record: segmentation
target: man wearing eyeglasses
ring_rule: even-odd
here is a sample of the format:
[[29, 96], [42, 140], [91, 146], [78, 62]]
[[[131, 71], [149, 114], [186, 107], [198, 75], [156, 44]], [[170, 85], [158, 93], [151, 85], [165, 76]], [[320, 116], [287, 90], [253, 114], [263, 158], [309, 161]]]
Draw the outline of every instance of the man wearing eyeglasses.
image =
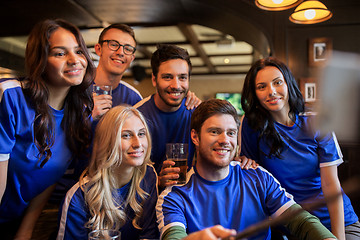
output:
[[100, 57], [98, 66], [96, 71], [95, 84], [100, 85], [112, 85], [112, 96], [108, 95], [104, 95], [94, 96], [94, 103], [93, 118], [98, 119], [109, 110], [112, 106], [116, 106], [124, 103], [126, 104], [133, 105], [140, 101], [142, 98], [141, 94], [133, 87], [122, 80], [123, 74], [130, 66], [135, 57], [136, 45], [135, 35], [132, 28], [124, 24], [112, 24], [103, 30], [99, 36], [99, 40], [95, 47], [96, 54]]
[[[95, 84], [100, 85], [112, 85], [112, 96], [108, 95], [104, 95], [94, 96], [94, 107], [92, 116], [95, 120], [100, 118], [104, 114], [112, 107], [122, 104], [134, 105], [142, 99], [141, 94], [136, 89], [126, 82], [122, 81], [123, 74], [130, 66], [130, 65], [135, 58], [136, 45], [137, 45], [133, 29], [127, 25], [115, 23], [109, 26], [102, 31], [99, 37], [98, 43], [95, 46], [96, 54], [100, 57], [98, 66], [96, 71]], [[186, 105], [188, 109], [192, 109], [202, 102], [190, 91], [187, 97]]]

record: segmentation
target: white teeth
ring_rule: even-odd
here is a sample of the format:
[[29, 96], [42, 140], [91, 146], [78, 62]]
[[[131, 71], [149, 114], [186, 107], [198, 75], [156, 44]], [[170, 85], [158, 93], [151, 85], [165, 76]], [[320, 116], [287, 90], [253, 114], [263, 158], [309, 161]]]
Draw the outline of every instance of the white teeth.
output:
[[216, 150], [221, 153], [225, 153], [229, 151], [227, 150]]
[[171, 95], [177, 96], [181, 95], [181, 93], [171, 93]]

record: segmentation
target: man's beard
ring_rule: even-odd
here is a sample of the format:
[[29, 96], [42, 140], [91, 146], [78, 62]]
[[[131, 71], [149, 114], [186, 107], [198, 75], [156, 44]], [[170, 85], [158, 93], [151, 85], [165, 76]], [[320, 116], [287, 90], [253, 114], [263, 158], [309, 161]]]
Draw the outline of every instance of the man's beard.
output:
[[169, 102], [166, 98], [167, 97], [163, 97], [163, 94], [167, 94], [167, 92], [165, 91], [158, 90], [159, 96], [165, 104], [172, 107], [176, 107], [180, 106], [183, 100], [187, 95], [188, 91], [188, 89], [184, 92], [184, 96], [183, 97], [179, 103], [176, 102], [176, 103]]

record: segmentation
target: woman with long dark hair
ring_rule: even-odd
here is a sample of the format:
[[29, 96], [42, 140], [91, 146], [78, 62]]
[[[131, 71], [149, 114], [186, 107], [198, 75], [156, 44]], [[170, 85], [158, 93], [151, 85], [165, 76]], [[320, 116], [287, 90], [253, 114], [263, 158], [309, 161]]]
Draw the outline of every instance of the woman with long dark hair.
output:
[[[304, 115], [304, 101], [295, 79], [287, 66], [277, 59], [270, 57], [257, 61], [250, 69], [245, 79], [241, 101], [245, 114], [242, 124], [241, 133], [241, 153], [249, 158], [256, 160], [276, 177], [287, 191], [292, 194], [297, 202], [301, 203], [306, 200], [322, 199], [342, 191], [337, 174], [337, 166], [343, 162], [341, 152], [334, 133], [324, 134], [311, 128], [312, 116]], [[350, 239], [360, 237], [358, 218], [354, 211], [349, 198], [343, 193], [334, 201], [328, 202], [326, 206], [312, 211], [313, 215], [317, 216], [326, 227], [339, 239]], [[357, 229], [357, 234], [352, 233], [352, 229]]]
[[15, 232], [17, 238], [29, 239], [36, 220], [52, 191], [55, 183], [59, 180], [73, 159], [77, 158], [85, 153], [91, 142], [91, 129], [90, 125], [93, 103], [89, 87], [93, 81], [94, 69], [83, 39], [78, 29], [73, 25], [63, 20], [45, 20], [39, 23], [34, 27], [29, 36], [25, 54], [25, 61], [27, 76], [23, 79], [0, 79], [0, 201], [0, 226], [3, 238], [5, 233], [9, 234], [8, 238], [13, 239]]

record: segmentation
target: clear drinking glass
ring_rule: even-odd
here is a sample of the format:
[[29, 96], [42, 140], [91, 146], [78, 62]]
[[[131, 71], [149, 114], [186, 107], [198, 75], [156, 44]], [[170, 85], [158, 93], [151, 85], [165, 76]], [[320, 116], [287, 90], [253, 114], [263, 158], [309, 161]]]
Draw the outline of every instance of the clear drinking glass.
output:
[[166, 146], [166, 154], [167, 160], [175, 161], [175, 165], [172, 167], [178, 167], [180, 168], [179, 177], [177, 180], [178, 184], [185, 184], [186, 182], [187, 165], [188, 149], [188, 144], [182, 143], [167, 143]]
[[100, 95], [112, 95], [112, 86], [110, 85], [93, 85], [93, 91], [97, 96]]
[[111, 229], [99, 229], [101, 230], [97, 230], [91, 231], [88, 235], [88, 239], [91, 240], [110, 240], [114, 239], [119, 240], [121, 239], [121, 235], [120, 231]]

